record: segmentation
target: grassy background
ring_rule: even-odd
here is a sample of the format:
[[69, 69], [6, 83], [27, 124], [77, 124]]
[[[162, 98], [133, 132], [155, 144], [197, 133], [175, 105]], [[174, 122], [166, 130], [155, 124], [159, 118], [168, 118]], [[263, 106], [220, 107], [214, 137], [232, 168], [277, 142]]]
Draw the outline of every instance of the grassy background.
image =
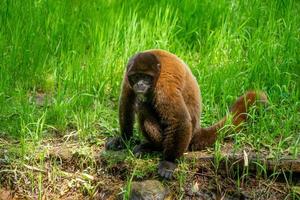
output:
[[[202, 122], [204, 126], [211, 124], [224, 115], [235, 98], [249, 89], [261, 89], [267, 92], [271, 102], [267, 112], [260, 116], [258, 120], [252, 120], [242, 132], [236, 136], [236, 145], [248, 143], [258, 149], [265, 147], [275, 153], [287, 152], [293, 155], [299, 155], [300, 131], [299, 71], [300, 67], [300, 2], [291, 0], [273, 1], [240, 1], [236, 0], [198, 1], [163, 0], [159, 1], [145, 0], [146, 1], [89, 0], [85, 1], [73, 0], [56, 1], [52, 0], [26, 1], [1, 0], [0, 8], [0, 136], [20, 140], [24, 145], [28, 141], [39, 141], [45, 137], [51, 137], [54, 133], [63, 135], [74, 129], [81, 140], [86, 140], [100, 134], [107, 136], [115, 134], [118, 130], [117, 105], [123, 70], [128, 58], [137, 51], [153, 48], [160, 48], [168, 50], [178, 55], [190, 66], [201, 87], [203, 98], [204, 110]], [[35, 105], [35, 98], [40, 95], [46, 95], [46, 106]]]

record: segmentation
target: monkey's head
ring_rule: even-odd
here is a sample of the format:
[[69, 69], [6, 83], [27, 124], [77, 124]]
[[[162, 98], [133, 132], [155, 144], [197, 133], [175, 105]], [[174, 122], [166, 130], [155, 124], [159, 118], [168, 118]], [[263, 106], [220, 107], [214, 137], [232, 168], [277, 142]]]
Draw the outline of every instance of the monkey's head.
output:
[[127, 67], [127, 77], [129, 84], [133, 90], [139, 100], [143, 102], [147, 101], [149, 96], [152, 94], [154, 88], [160, 72], [160, 63], [157, 57], [153, 54], [148, 52], [143, 52], [145, 53], [139, 53], [133, 56], [129, 61]]

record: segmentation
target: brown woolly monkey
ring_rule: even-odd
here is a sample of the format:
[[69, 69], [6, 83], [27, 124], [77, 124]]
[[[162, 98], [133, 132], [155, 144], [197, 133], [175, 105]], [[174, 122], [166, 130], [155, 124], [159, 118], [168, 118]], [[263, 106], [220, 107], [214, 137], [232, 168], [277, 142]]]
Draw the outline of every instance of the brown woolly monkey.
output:
[[[146, 140], [146, 142], [136, 146], [133, 151], [135, 155], [139, 155], [144, 152], [158, 150], [163, 152], [163, 160], [159, 162], [158, 173], [165, 178], [171, 178], [176, 165], [176, 160], [182, 156], [185, 151], [190, 150], [200, 150], [213, 144], [216, 140], [218, 130], [223, 127], [226, 121], [227, 117], [225, 117], [217, 123], [208, 128], [200, 128], [199, 117], [202, 109], [200, 91], [199, 87], [195, 78], [186, 64], [175, 55], [163, 50], [150, 50], [135, 54], [129, 61], [124, 76], [121, 95], [119, 105], [119, 119], [121, 136], [110, 139], [106, 144], [106, 149], [115, 150], [125, 148], [124, 141], [129, 140], [133, 134], [134, 115], [137, 114], [139, 126]], [[234, 104], [231, 109], [232, 118], [233, 124], [237, 126], [247, 118], [247, 112], [248, 108], [258, 102], [267, 103], [267, 96], [262, 92], [249, 91], [238, 99]]]

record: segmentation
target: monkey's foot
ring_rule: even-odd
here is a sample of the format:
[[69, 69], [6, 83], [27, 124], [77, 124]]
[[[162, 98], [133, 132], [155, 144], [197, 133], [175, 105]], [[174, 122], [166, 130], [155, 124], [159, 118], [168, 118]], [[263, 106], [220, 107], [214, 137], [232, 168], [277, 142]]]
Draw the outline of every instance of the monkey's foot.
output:
[[150, 153], [154, 151], [157, 151], [158, 149], [153, 147], [153, 144], [146, 142], [135, 146], [133, 149], [133, 154], [137, 157], [139, 157], [145, 154], [146, 153]]
[[115, 151], [123, 149], [126, 147], [124, 142], [122, 138], [120, 136], [116, 136], [118, 137], [109, 138], [105, 145], [105, 149], [108, 150], [113, 150]]
[[169, 161], [160, 161], [158, 168], [158, 173], [159, 173], [161, 177], [168, 179], [171, 179], [173, 175], [173, 173], [177, 166], [177, 164]]

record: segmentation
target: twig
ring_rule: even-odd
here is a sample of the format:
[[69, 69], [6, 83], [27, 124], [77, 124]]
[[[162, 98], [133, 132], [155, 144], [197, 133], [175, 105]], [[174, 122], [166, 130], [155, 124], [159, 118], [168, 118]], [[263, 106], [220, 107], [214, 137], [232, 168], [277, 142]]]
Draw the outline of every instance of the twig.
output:
[[44, 173], [45, 173], [46, 175], [47, 171], [33, 166], [28, 166], [30, 165], [23, 164], [24, 167], [30, 170], [39, 172]]
[[271, 188], [276, 191], [282, 194], [285, 194], [285, 192], [273, 186], [271, 185], [273, 184], [268, 184], [264, 182], [261, 183], [267, 187]]

